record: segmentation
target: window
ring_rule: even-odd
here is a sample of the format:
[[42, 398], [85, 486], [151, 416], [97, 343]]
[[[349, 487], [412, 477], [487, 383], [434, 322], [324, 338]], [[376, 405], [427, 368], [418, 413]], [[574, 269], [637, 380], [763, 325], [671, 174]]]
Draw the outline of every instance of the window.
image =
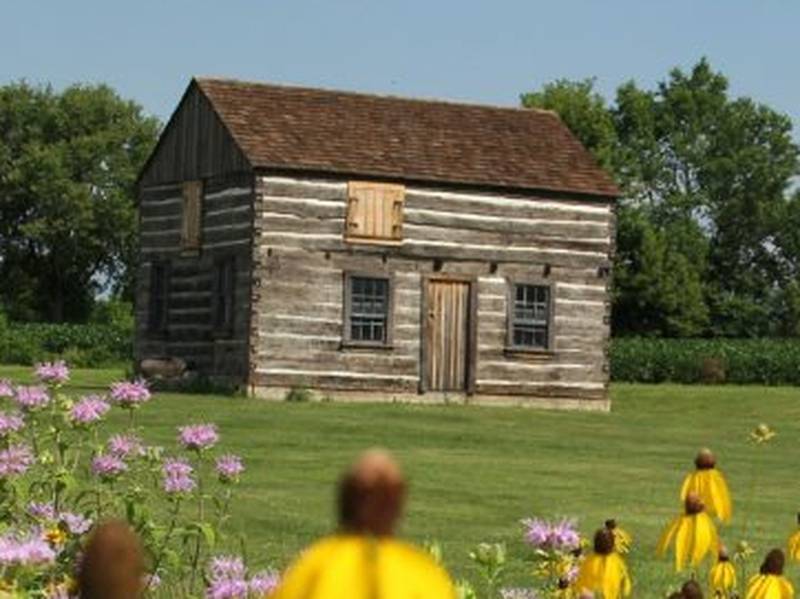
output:
[[216, 263], [215, 268], [214, 303], [214, 328], [218, 331], [231, 332], [233, 327], [234, 315], [234, 295], [236, 276], [235, 260], [232, 256], [220, 260]]
[[508, 344], [512, 349], [533, 350], [550, 350], [551, 318], [552, 307], [550, 286], [544, 285], [522, 284], [512, 284], [510, 290], [508, 323], [509, 321]]
[[182, 192], [183, 198], [182, 229], [181, 242], [183, 250], [187, 250], [192, 251], [200, 249], [201, 242], [202, 214], [203, 182], [197, 181], [184, 182]]
[[348, 204], [346, 221], [345, 238], [348, 242], [375, 243], [398, 242], [402, 240], [403, 209], [405, 192], [405, 186], [362, 182], [349, 182], [348, 187]]
[[355, 275], [346, 275], [345, 280], [345, 325], [344, 338], [345, 342], [357, 345], [380, 346], [388, 345], [390, 341], [391, 288], [390, 281], [387, 277], [378, 277]]
[[151, 333], [162, 333], [166, 331], [168, 320], [169, 267], [167, 263], [153, 262], [151, 266], [148, 317], [148, 328]]

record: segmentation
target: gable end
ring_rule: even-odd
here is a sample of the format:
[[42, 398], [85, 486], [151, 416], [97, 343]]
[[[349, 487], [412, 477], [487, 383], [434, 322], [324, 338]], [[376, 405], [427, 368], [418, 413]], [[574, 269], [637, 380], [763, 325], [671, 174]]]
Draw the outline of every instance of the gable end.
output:
[[164, 129], [154, 150], [140, 173], [139, 180], [140, 187], [145, 187], [251, 171], [251, 164], [197, 83], [193, 80], [184, 94], [178, 106]]

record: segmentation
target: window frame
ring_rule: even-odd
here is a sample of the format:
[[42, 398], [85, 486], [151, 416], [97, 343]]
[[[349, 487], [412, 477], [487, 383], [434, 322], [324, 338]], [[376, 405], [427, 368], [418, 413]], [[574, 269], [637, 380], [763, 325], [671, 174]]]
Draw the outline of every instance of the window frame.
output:
[[[343, 276], [343, 326], [341, 347], [346, 348], [391, 349], [393, 341], [394, 301], [394, 278], [390, 273], [379, 272], [344, 271]], [[385, 332], [383, 341], [357, 340], [352, 339], [352, 281], [359, 278], [382, 280], [387, 283], [387, 293], [385, 327]]]
[[[507, 284], [506, 305], [506, 351], [517, 353], [524, 353], [544, 355], [554, 354], [555, 328], [555, 311], [556, 307], [555, 294], [555, 286], [553, 282], [539, 279], [508, 279]], [[515, 317], [516, 290], [519, 286], [537, 287], [547, 289], [548, 297], [546, 327], [547, 325], [546, 342], [545, 347], [514, 344], [514, 328], [517, 321]]]
[[[194, 255], [199, 253], [202, 247], [203, 241], [203, 223], [206, 187], [205, 182], [201, 179], [195, 179], [182, 182], [181, 193], [182, 197], [181, 208], [181, 250], [184, 255]], [[193, 187], [197, 187], [197, 200], [196, 223], [197, 231], [196, 238], [190, 238], [188, 234], [189, 227], [187, 207], [189, 195], [189, 190]]]
[[[235, 309], [236, 297], [236, 288], [238, 275], [237, 266], [237, 257], [233, 254], [225, 254], [215, 258], [213, 263], [212, 302], [212, 329], [216, 337], [229, 337], [233, 335], [236, 319]], [[228, 302], [229, 307], [227, 320], [220, 322], [219, 317], [219, 312], [223, 296]], [[222, 268], [230, 268], [230, 288], [226, 291], [222, 287]]]
[[[166, 260], [152, 260], [150, 264], [147, 315], [147, 328], [148, 334], [152, 337], [163, 337], [167, 335], [169, 324], [169, 305], [171, 274], [171, 263]], [[163, 278], [161, 282], [161, 305], [158, 311], [158, 321], [155, 320], [156, 316], [157, 298], [153, 291], [156, 286], [157, 272], [160, 272]]]

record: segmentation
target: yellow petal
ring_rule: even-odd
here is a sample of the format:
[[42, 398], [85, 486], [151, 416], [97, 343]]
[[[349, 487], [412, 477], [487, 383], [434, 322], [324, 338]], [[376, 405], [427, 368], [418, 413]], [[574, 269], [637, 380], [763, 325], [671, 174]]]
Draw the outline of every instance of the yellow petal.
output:
[[786, 577], [780, 576], [778, 580], [781, 592], [781, 599], [793, 599], [794, 595], [794, 589], [792, 584]]
[[788, 543], [788, 551], [790, 558], [796, 560], [800, 560], [800, 529], [799, 529], [790, 536]]
[[590, 554], [583, 562], [580, 567], [578, 575], [575, 582], [575, 588], [579, 591], [588, 591], [593, 592], [602, 590], [603, 578], [603, 564], [602, 556], [595, 554]]
[[447, 574], [425, 553], [411, 546], [396, 540], [375, 540], [362, 537], [342, 535], [321, 540], [299, 557], [297, 561], [287, 572], [280, 586], [270, 599], [365, 599], [378, 596], [384, 599], [401, 599], [407, 597], [418, 597], [422, 599], [455, 598], [455, 592]]
[[680, 523], [675, 536], [675, 563], [676, 571], [681, 571], [685, 563], [689, 561], [692, 548], [694, 521], [692, 517], [684, 515], [680, 517]]
[[681, 517], [679, 516], [672, 520], [665, 528], [658, 542], [656, 551], [659, 556], [663, 556], [672, 542], [681, 522]]
[[713, 469], [709, 471], [709, 480], [711, 500], [716, 514], [722, 522], [729, 522], [732, 515], [732, 503], [728, 486], [724, 476], [720, 471]]
[[761, 574], [752, 576], [748, 584], [748, 585], [745, 599], [767, 599], [770, 586], [770, 576]]
[[695, 488], [695, 478], [696, 472], [693, 472], [686, 475], [682, 484], [680, 493], [680, 497], [681, 501], [685, 500], [688, 493], [692, 491], [697, 492]]

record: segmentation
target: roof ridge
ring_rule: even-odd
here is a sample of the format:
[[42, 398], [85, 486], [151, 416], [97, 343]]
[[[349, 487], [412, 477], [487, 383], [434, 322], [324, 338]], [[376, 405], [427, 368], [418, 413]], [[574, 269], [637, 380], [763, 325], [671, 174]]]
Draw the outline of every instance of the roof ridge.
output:
[[195, 76], [191, 78], [201, 85], [205, 82], [219, 83], [246, 86], [251, 86], [313, 92], [325, 92], [365, 98], [373, 98], [414, 102], [426, 104], [436, 104], [451, 105], [519, 113], [534, 113], [547, 114], [560, 119], [557, 111], [535, 107], [513, 106], [506, 106], [494, 104], [444, 98], [435, 98], [399, 95], [387, 93], [374, 93], [326, 87], [322, 87], [300, 84], [267, 82], [226, 77], [210, 76]]

